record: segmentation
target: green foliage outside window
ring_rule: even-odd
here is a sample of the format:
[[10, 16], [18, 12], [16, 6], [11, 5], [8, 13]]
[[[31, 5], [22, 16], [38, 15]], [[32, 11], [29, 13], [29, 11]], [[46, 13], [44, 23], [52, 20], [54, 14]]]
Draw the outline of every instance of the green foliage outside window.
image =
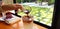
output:
[[42, 0], [37, 0], [37, 2], [42, 2]]
[[[34, 20], [39, 21], [37, 22], [41, 22], [47, 25], [51, 25], [52, 21], [53, 10], [53, 6], [52, 8], [48, 8], [38, 7], [34, 7], [33, 5], [32, 10], [30, 13], [33, 17], [34, 15]], [[18, 15], [24, 16], [26, 14], [23, 12], [19, 12]], [[27, 7], [24, 8], [29, 9]]]
[[18, 4], [19, 3], [23, 2], [23, 0], [17, 0]]
[[[32, 6], [32, 11], [30, 13], [33, 17], [34, 15], [34, 20], [39, 21], [37, 22], [41, 22], [47, 25], [51, 25], [52, 21], [53, 10], [54, 8], [53, 7], [49, 8], [38, 7]], [[48, 4], [51, 5], [49, 4], [54, 4], [55, 0], [48, 0]], [[27, 15], [23, 12], [18, 12], [18, 15], [25, 16], [23, 15]], [[41, 2], [43, 0], [37, 0], [37, 2]], [[19, 2], [21, 2], [21, 0], [16, 0]], [[30, 7], [25, 7], [27, 9]], [[23, 3], [23, 0], [22, 1]], [[28, 1], [29, 1], [30, 0], [28, 0]]]
[[54, 4], [55, 0], [49, 0], [48, 3], [49, 5]]
[[[22, 2], [31, 2], [33, 0], [17, 0], [17, 2], [21, 3]], [[55, 0], [48, 0], [48, 3], [49, 5], [54, 4]], [[35, 0], [38, 2], [42, 2], [42, 0]]]

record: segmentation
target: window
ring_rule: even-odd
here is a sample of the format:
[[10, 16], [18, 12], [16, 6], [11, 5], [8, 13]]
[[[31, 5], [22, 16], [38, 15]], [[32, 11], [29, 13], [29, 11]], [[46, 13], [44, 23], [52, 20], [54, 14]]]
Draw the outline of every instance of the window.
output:
[[[34, 0], [36, 1], [28, 0], [17, 0], [18, 3], [20, 3], [27, 9], [31, 10], [30, 14], [30, 15], [34, 16], [34, 21], [35, 21], [39, 22], [48, 26], [51, 26], [52, 22], [53, 13], [54, 9], [54, 6], [55, 0]], [[25, 16], [23, 15], [27, 15], [23, 12], [18, 12], [18, 15]], [[25, 6], [26, 6], [27, 7], [25, 7]], [[29, 8], [29, 6], [30, 6], [30, 7]], [[30, 8], [31, 6], [31, 9]]]

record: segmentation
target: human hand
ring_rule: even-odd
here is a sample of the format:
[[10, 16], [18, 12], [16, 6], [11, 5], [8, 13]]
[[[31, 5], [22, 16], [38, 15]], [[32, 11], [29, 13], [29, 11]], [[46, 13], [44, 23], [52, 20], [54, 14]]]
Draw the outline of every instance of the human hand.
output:
[[24, 9], [22, 5], [18, 4], [11, 4], [7, 5], [3, 5], [1, 6], [3, 10], [19, 10], [17, 9], [23, 10]]

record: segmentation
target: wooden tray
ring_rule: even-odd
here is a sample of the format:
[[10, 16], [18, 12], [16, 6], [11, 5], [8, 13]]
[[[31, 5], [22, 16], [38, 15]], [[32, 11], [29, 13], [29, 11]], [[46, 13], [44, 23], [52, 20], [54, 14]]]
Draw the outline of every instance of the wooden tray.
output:
[[[14, 24], [9, 25], [4, 22], [5, 21], [0, 21], [0, 29], [23, 29], [23, 27], [22, 18], [21, 21], [19, 21]], [[33, 24], [33, 28], [36, 29], [48, 29], [41, 26], [34, 23]], [[17, 19], [19, 19], [18, 17]]]

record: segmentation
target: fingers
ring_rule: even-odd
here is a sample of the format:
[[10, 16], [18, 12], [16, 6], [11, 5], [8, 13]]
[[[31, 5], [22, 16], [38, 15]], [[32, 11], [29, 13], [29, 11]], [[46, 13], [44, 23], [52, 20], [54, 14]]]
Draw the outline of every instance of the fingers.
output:
[[5, 10], [11, 10], [16, 8], [12, 5], [2, 5], [2, 9]]
[[6, 5], [2, 5], [2, 9], [5, 10], [16, 10], [20, 9], [22, 12], [24, 10], [23, 6], [19, 4], [10, 4]]
[[19, 4], [15, 4], [16, 8], [17, 11], [18, 9], [22, 11], [24, 10], [24, 9], [23, 5]]

